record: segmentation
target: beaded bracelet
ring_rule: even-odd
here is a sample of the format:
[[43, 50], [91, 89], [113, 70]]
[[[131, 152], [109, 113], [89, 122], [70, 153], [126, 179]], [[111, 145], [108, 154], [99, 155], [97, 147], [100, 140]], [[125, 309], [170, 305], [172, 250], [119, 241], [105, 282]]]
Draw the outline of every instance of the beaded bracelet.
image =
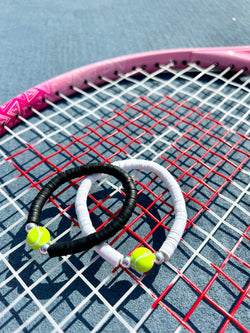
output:
[[[153, 258], [148, 249], [142, 249], [138, 248], [129, 256], [124, 256], [119, 252], [106, 243], [104, 242], [94, 247], [94, 250], [107, 261], [116, 267], [120, 265], [127, 268], [131, 266], [141, 272], [148, 271], [153, 266], [154, 262], [158, 264], [169, 259], [175, 250], [182, 236], [186, 225], [187, 217], [185, 202], [180, 188], [178, 184], [171, 174], [162, 166], [154, 162], [143, 160], [138, 160], [133, 159], [114, 162], [113, 164], [125, 170], [134, 169], [150, 171], [157, 175], [167, 187], [170, 193], [173, 203], [175, 213], [175, 217], [173, 225], [166, 239], [160, 249], [154, 254]], [[103, 175], [93, 175], [85, 178], [82, 182], [77, 192], [75, 207], [79, 225], [84, 235], [88, 235], [96, 231], [92, 224], [88, 211], [86, 202], [88, 194], [94, 182], [104, 177]]]
[[[134, 181], [126, 172], [117, 166], [109, 164], [99, 163], [93, 163], [69, 169], [59, 174], [48, 182], [37, 195], [33, 201], [30, 208], [27, 220], [26, 229], [28, 233], [27, 240], [29, 246], [34, 249], [39, 249], [43, 253], [48, 253], [50, 257], [72, 254], [86, 250], [87, 250], [103, 242], [117, 233], [124, 226], [131, 216], [136, 204], [137, 197], [137, 193]], [[48, 230], [42, 227], [38, 227], [41, 211], [45, 203], [56, 189], [64, 183], [74, 178], [92, 174], [94, 173], [104, 173], [115, 177], [122, 182], [126, 195], [125, 201], [121, 210], [110, 223], [97, 232], [95, 230], [92, 234], [82, 238], [70, 241], [49, 245], [50, 236]]]

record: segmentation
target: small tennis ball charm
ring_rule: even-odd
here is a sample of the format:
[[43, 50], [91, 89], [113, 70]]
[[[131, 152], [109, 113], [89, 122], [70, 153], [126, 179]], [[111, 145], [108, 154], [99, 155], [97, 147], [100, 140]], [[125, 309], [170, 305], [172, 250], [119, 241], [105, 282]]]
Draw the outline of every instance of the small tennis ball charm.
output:
[[49, 243], [50, 239], [50, 235], [49, 231], [46, 228], [37, 226], [33, 228], [28, 232], [26, 240], [29, 247], [35, 250], [38, 250], [44, 244]]
[[155, 260], [155, 255], [149, 249], [142, 247], [135, 249], [131, 254], [130, 259], [131, 267], [137, 271], [143, 273], [148, 271], [154, 266]]

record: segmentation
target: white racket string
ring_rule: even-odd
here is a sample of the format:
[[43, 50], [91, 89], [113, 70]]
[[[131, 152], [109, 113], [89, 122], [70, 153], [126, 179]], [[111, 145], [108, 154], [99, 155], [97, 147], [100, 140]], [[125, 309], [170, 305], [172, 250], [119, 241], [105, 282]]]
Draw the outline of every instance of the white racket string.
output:
[[[69, 96], [58, 90], [61, 101], [53, 102], [47, 97], [48, 108], [43, 111], [30, 107], [36, 116], [27, 119], [19, 115], [21, 125], [13, 129], [5, 125], [7, 134], [1, 138], [0, 167], [4, 175], [0, 183], [0, 215], [9, 217], [2, 222], [0, 236], [3, 242], [0, 258], [3, 278], [0, 283], [5, 306], [0, 308], [0, 317], [3, 327], [8, 327], [8, 322], [17, 319], [15, 332], [47, 328], [53, 332], [66, 332], [70, 326], [80, 322], [88, 331], [99, 332], [119, 327], [122, 331], [139, 332], [156, 328], [152, 322], [157, 312], [163, 315], [177, 333], [183, 327], [191, 332], [199, 329], [199, 307], [214, 309], [219, 318], [223, 317], [223, 324], [240, 329], [248, 326], [235, 315], [239, 308], [246, 309], [250, 296], [246, 273], [250, 267], [244, 249], [249, 238], [249, 214], [248, 207], [250, 191], [249, 150], [250, 78], [242, 79], [244, 68], [233, 74], [230, 65], [219, 72], [215, 63], [203, 69], [198, 63], [187, 63], [183, 69], [176, 69], [176, 63], [171, 61], [166, 65], [159, 64], [153, 72], [147, 72], [147, 67], [133, 68], [125, 75], [118, 70], [112, 79], [103, 74], [100, 85], [83, 77], [84, 89], [73, 84], [72, 89], [76, 94]], [[159, 163], [174, 174], [184, 194], [189, 217], [187, 229], [172, 259], [155, 270], [150, 278], [146, 273], [141, 276], [118, 267], [114, 269], [91, 250], [82, 254], [60, 258], [56, 261], [28, 250], [21, 234], [27, 213], [27, 207], [36, 193], [51, 176], [73, 164], [87, 163], [95, 160], [113, 163], [116, 159], [146, 159]], [[173, 210], [166, 192], [157, 177], [150, 178], [143, 172], [136, 171], [131, 173], [137, 184], [139, 195], [139, 200], [133, 220], [116, 236], [109, 241], [111, 245], [123, 253], [140, 242], [157, 250], [158, 229], [167, 235], [173, 220]], [[78, 185], [78, 180], [71, 183], [51, 199], [45, 217], [44, 225], [52, 228], [53, 243], [67, 238], [77, 238], [80, 234], [76, 221], [73, 202]], [[90, 215], [101, 220], [109, 220], [119, 204], [122, 188], [109, 178], [99, 182], [91, 192], [89, 199]], [[180, 305], [183, 295], [191, 300], [182, 309]], [[218, 287], [219, 283], [225, 295], [225, 301], [219, 298]], [[233, 292], [244, 298], [244, 302], [237, 298], [233, 299]], [[41, 298], [42, 288], [47, 288], [45, 299]], [[120, 295], [113, 299], [109, 295], [115, 295], [114, 290]], [[62, 311], [62, 315], [57, 318], [56, 311]], [[227, 266], [232, 265], [232, 274]], [[64, 226], [61, 231], [61, 219]]]

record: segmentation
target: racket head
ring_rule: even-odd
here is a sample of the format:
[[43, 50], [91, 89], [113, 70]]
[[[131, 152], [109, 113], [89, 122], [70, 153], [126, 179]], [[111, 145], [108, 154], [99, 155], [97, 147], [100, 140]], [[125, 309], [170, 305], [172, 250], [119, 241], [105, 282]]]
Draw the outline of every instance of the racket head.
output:
[[[1, 313], [5, 327], [18, 330], [36, 327], [61, 331], [67, 328], [90, 327], [95, 331], [122, 326], [127, 331], [148, 330], [163, 329], [168, 325], [172, 331], [181, 326], [192, 332], [204, 329], [218, 331], [234, 328], [244, 331], [249, 329], [246, 317], [249, 299], [249, 265], [246, 253], [249, 229], [247, 201], [249, 196], [249, 120], [248, 101], [249, 47], [236, 48], [161, 51], [119, 58], [84, 67], [41, 84], [1, 106], [1, 156], [2, 178], [1, 193], [2, 197], [1, 216], [6, 216], [1, 230], [3, 278], [1, 285], [6, 292], [4, 307]], [[97, 161], [110, 163], [119, 158], [124, 159], [130, 157], [153, 160], [168, 169], [177, 180], [184, 194], [188, 212], [188, 221], [185, 233], [171, 261], [141, 277], [121, 268], [115, 269], [89, 251], [72, 257], [52, 260], [34, 253], [25, 247], [25, 217], [33, 197], [51, 177], [72, 165]], [[128, 243], [131, 250], [139, 244], [155, 249], [163, 242], [173, 222], [174, 212], [169, 195], [157, 177], [141, 172], [133, 174], [139, 191], [137, 208], [129, 224], [110, 243], [122, 253], [127, 253]], [[78, 237], [80, 232], [77, 225], [73, 203], [80, 179], [76, 179], [51, 198], [43, 217], [55, 241], [68, 237]], [[120, 208], [122, 194], [118, 184], [109, 182], [100, 184], [90, 198], [89, 207], [91, 216], [97, 219], [96, 228], [101, 228], [100, 217], [107, 223]], [[22, 320], [16, 312], [19, 306], [25, 309]], [[85, 319], [78, 317], [79, 312]], [[70, 298], [75, 302], [73, 307]]]
[[236, 71], [243, 69], [247, 75], [249, 72], [249, 46], [244, 47], [226, 48], [208, 48], [192, 50], [182, 49], [184, 50], [168, 50], [149, 52], [116, 58], [106, 61], [104, 61], [73, 70], [40, 84], [2, 105], [0, 109], [0, 123], [1, 127], [0, 134], [4, 133], [4, 125], [11, 127], [18, 123], [18, 114], [26, 118], [32, 114], [32, 107], [38, 110], [42, 110], [49, 104], [44, 101], [47, 99], [53, 103], [61, 99], [59, 93], [69, 96], [76, 92], [72, 87], [77, 87], [82, 90], [89, 88], [88, 81], [96, 85], [100, 85], [106, 82], [101, 79], [106, 78], [113, 80], [117, 79], [118, 73], [125, 74], [137, 68], [143, 68], [149, 73], [155, 70], [159, 64], [167, 64], [172, 61], [175, 69], [179, 69], [184, 67], [189, 63], [196, 63], [203, 67], [207, 67], [215, 63], [218, 70], [230, 67]]

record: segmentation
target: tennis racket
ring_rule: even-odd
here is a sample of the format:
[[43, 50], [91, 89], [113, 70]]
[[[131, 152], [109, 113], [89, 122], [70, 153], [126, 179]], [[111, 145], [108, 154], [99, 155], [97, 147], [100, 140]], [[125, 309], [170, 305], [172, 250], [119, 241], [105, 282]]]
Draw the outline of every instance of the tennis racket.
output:
[[[132, 55], [92, 64], [57, 77], [33, 88], [1, 106], [0, 111], [0, 166], [1, 274], [0, 331], [8, 332], [146, 332], [250, 332], [249, 230], [250, 156], [249, 130], [250, 104], [250, 47], [170, 50]], [[101, 257], [92, 249], [72, 255], [51, 258], [29, 248], [26, 243], [25, 224], [30, 206], [35, 196], [51, 179], [69, 168], [96, 162], [112, 164], [127, 159], [151, 160], [168, 170], [177, 181], [184, 197], [187, 211], [187, 222], [181, 241], [170, 259], [143, 274], [119, 265], [115, 267]], [[120, 232], [109, 239], [109, 246], [126, 255], [141, 245], [156, 253], [169, 234], [175, 217], [175, 212], [169, 191], [156, 174], [144, 170], [130, 170], [138, 192], [136, 207], [130, 219]], [[83, 177], [78, 177], [64, 184], [51, 195], [41, 214], [42, 224], [50, 230], [52, 243], [74, 240], [82, 236], [75, 211], [75, 197]], [[88, 210], [95, 229], [100, 230], [116, 216], [121, 209], [125, 194], [121, 184], [112, 176], [95, 183], [88, 197]]]

